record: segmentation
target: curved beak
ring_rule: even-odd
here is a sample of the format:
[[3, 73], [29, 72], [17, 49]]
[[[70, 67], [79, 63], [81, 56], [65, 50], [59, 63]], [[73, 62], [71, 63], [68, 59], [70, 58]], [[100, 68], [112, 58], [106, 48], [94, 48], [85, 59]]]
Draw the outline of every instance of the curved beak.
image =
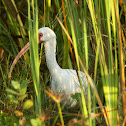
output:
[[13, 62], [10, 68], [9, 75], [8, 73], [8, 78], [11, 79], [11, 74], [15, 65], [21, 56], [27, 52], [30, 48], [30, 43], [28, 42], [21, 50], [16, 57]]
[[[16, 57], [13, 62], [10, 68], [10, 70], [8, 76], [9, 81], [11, 78], [11, 74], [15, 65], [21, 56], [27, 52], [30, 48], [30, 43], [28, 42], [21, 50]], [[43, 43], [40, 39], [40, 34], [43, 36], [43, 34], [44, 33], [39, 33], [39, 39], [38, 37], [39, 41], [38, 43]]]

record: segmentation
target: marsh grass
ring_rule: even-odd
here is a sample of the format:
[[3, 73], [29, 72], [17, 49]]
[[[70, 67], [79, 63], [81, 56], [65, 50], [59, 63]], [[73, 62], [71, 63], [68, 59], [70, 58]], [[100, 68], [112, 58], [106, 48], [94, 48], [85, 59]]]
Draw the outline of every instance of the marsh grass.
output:
[[[126, 47], [125, 37], [126, 35], [125, 30], [126, 20], [125, 22], [126, 4], [124, 0], [121, 4], [118, 0], [107, 1], [109, 0], [75, 0], [77, 1], [69, 0], [61, 0], [63, 1], [53, 0], [55, 1], [47, 0], [42, 1], [32, 0], [16, 2], [13, 0], [10, 1], [6, 0], [2, 0], [0, 14], [1, 15], [0, 22], [0, 64], [1, 77], [0, 78], [0, 108], [1, 106], [0, 121], [0, 125], [9, 125], [8, 120], [10, 119], [12, 125], [20, 123], [19, 118], [24, 125], [30, 124], [35, 125], [74, 125], [72, 124], [96, 126], [97, 125], [109, 125], [113, 126], [120, 125], [125, 125], [126, 105], [125, 81], [126, 55], [125, 51]], [[62, 107], [57, 99], [53, 99], [54, 96], [49, 93], [47, 93], [50, 87], [50, 75], [47, 68], [42, 44], [40, 49], [38, 49], [38, 28], [43, 27], [48, 26], [54, 30], [57, 36], [57, 60], [60, 66], [64, 68], [71, 68], [85, 72], [89, 81], [88, 88], [88, 100], [86, 99], [83, 91], [82, 90], [80, 101], [80, 110], [69, 112], [64, 112]], [[22, 110], [22, 107], [16, 107], [25, 103], [24, 99], [20, 104], [16, 105], [7, 97], [9, 93], [5, 90], [11, 87], [7, 77], [8, 75], [10, 66], [14, 58], [22, 47], [27, 43], [27, 36], [29, 36], [30, 46], [30, 55], [27, 53], [19, 60], [12, 73], [12, 79], [17, 80], [21, 83], [26, 79], [30, 80], [27, 86], [28, 97], [26, 99], [34, 99], [34, 107], [28, 110]], [[24, 115], [16, 115], [14, 119], [13, 118], [17, 109], [19, 114], [20, 112]], [[95, 104], [97, 100], [99, 105], [98, 110]], [[91, 78], [93, 78], [95, 84], [94, 88]], [[20, 9], [19, 5], [25, 7]]]

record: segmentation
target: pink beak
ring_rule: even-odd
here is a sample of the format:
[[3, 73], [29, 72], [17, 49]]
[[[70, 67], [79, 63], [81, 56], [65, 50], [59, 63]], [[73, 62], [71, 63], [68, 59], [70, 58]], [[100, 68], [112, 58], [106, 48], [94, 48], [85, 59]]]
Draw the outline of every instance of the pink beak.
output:
[[13, 62], [10, 68], [10, 71], [8, 75], [8, 78], [11, 79], [11, 74], [14, 67], [17, 62], [21, 56], [27, 52], [30, 48], [30, 43], [28, 42], [23, 48], [22, 50], [21, 48], [21, 50], [16, 57]]

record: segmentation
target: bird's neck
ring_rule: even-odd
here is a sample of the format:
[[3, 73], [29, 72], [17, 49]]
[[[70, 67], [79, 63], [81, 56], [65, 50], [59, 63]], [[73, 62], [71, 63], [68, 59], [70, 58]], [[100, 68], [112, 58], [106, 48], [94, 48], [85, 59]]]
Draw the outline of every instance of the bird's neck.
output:
[[49, 72], [50, 72], [52, 77], [56, 76], [57, 73], [58, 75], [58, 71], [59, 73], [61, 69], [56, 60], [56, 53], [55, 55], [56, 51], [56, 38], [54, 38], [50, 39], [50, 40], [45, 42], [44, 44], [45, 50], [45, 54], [46, 58], [47, 66], [49, 70]]

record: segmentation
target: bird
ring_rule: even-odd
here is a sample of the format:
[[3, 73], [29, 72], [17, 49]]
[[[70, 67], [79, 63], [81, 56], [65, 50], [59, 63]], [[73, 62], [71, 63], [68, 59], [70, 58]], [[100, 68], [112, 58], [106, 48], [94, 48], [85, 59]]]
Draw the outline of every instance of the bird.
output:
[[[72, 94], [81, 93], [82, 91], [80, 84], [80, 83], [79, 79], [80, 77], [80, 79], [82, 83], [83, 88], [86, 98], [88, 95], [88, 89], [87, 91], [88, 85], [88, 81], [85, 73], [80, 71], [78, 71], [71, 69], [62, 69], [58, 64], [56, 58], [56, 43], [57, 45], [56, 39], [56, 35], [53, 30], [52, 30], [48, 27], [43, 27], [38, 30], [39, 42], [37, 43], [43, 43], [44, 45], [45, 50], [45, 54], [47, 66], [51, 75], [51, 88], [52, 94], [58, 93], [56, 94], [62, 94], [64, 95], [64, 99], [61, 102], [61, 104], [67, 103], [64, 105], [68, 108], [72, 108], [76, 106], [77, 104], [77, 100], [71, 97]], [[11, 73], [17, 61], [23, 54], [29, 50], [30, 46], [30, 45], [28, 42], [25, 47], [19, 52], [17, 56], [13, 62], [11, 67], [10, 70], [8, 77], [10, 78], [11, 77]], [[79, 78], [78, 79], [78, 74], [79, 76]]]
[[[78, 76], [76, 70], [70, 69], [62, 69], [58, 64], [56, 60], [56, 35], [53, 30], [52, 30], [48, 27], [43, 27], [38, 30], [39, 38], [39, 43], [43, 43], [44, 45], [45, 50], [45, 54], [47, 66], [51, 75], [51, 89], [53, 93], [56, 92], [58, 94], [63, 93], [66, 97], [62, 102], [61, 100], [62, 105], [66, 100], [66, 105], [68, 108], [72, 108], [76, 106], [77, 104], [77, 100], [72, 98], [71, 95], [77, 93], [81, 93], [82, 90], [80, 84]], [[87, 95], [88, 81], [85, 73], [78, 71], [79, 76], [81, 80], [86, 97]]]

